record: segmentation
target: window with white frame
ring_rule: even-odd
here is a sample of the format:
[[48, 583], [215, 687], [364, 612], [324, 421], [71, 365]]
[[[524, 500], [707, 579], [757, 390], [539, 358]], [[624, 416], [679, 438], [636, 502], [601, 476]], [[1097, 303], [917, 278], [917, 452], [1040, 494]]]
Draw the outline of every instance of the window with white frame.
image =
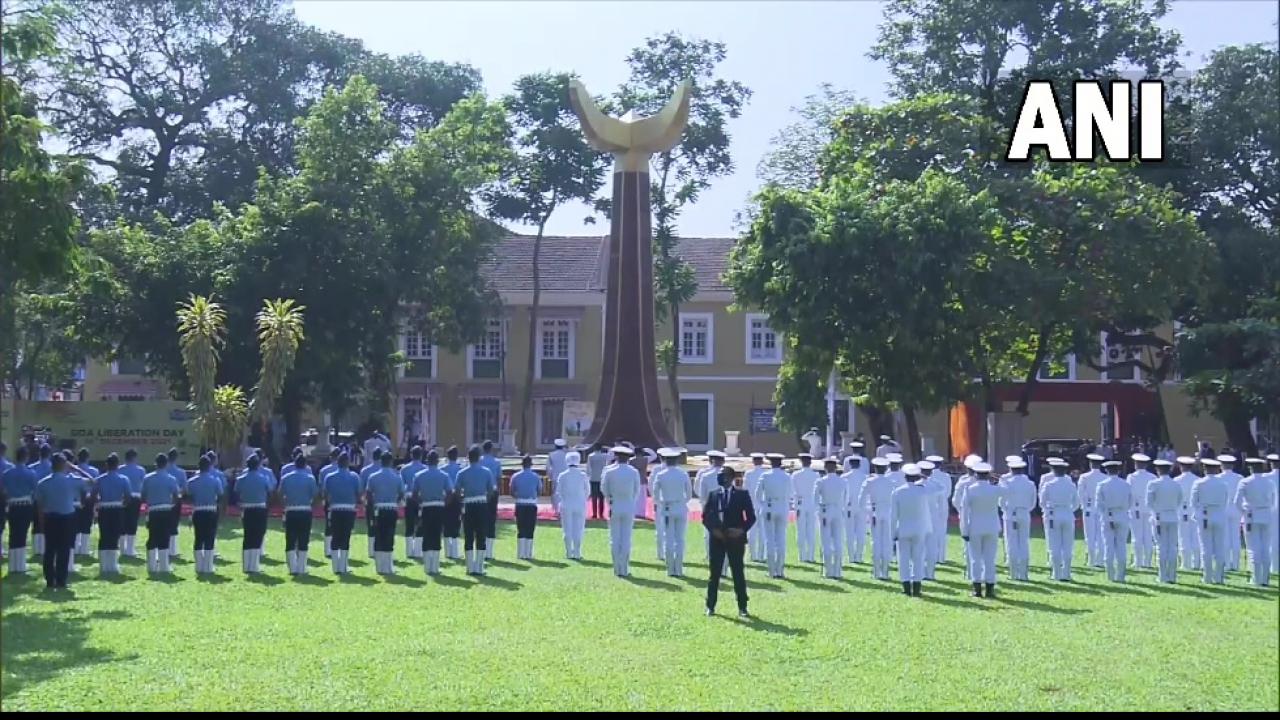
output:
[[750, 364], [779, 364], [782, 360], [782, 349], [778, 335], [769, 325], [767, 316], [762, 314], [749, 314], [746, 318], [746, 362]]
[[485, 334], [481, 341], [470, 346], [469, 350], [470, 358], [470, 377], [482, 379], [495, 379], [501, 377], [501, 365], [504, 352], [505, 339], [503, 329], [503, 322], [499, 319], [494, 319], [487, 323]]
[[434, 346], [424, 335], [416, 331], [407, 331], [402, 336], [402, 351], [409, 362], [402, 372], [405, 377], [416, 378], [431, 378], [435, 377], [434, 358]]
[[[1108, 335], [1104, 332], [1104, 356], [1102, 360], [1102, 365], [1108, 368], [1119, 363], [1140, 360], [1142, 355], [1142, 347], [1137, 345], [1127, 345], [1120, 341], [1112, 343]], [[1105, 380], [1136, 381], [1142, 381], [1141, 370], [1136, 364], [1128, 367], [1109, 369], [1103, 374]]]
[[1038, 381], [1070, 381], [1075, 379], [1076, 361], [1074, 354], [1068, 354], [1065, 359], [1047, 358], [1043, 361], [1037, 373]]
[[499, 399], [494, 398], [473, 398], [471, 402], [470, 433], [469, 444], [479, 444], [487, 440], [497, 442], [499, 433], [500, 419], [499, 415], [500, 409]]
[[681, 329], [680, 336], [680, 362], [688, 364], [711, 364], [713, 356], [712, 350], [713, 344], [713, 321], [711, 313], [681, 313], [680, 318]]
[[574, 335], [574, 322], [566, 319], [547, 319], [540, 322], [540, 332], [538, 378], [565, 379], [573, 377]]

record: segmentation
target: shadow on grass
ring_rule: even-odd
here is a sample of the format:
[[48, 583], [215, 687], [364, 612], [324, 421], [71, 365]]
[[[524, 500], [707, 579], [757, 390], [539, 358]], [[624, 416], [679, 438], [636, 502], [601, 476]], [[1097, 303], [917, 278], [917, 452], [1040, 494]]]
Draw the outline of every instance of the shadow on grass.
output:
[[530, 571], [531, 567], [523, 563], [498, 559], [485, 560], [487, 564], [492, 566], [524, 572]]
[[1100, 595], [1104, 593], [1095, 586], [1083, 584], [1076, 581], [1066, 582], [1052, 581], [1051, 587], [1053, 593], [1064, 592], [1078, 594]]
[[1006, 594], [999, 594], [993, 599], [994, 603], [1039, 612], [1063, 615], [1073, 615], [1090, 614], [1090, 610], [1078, 608], [1063, 608], [1035, 601], [1011, 598]]
[[231, 578], [215, 573], [201, 573], [196, 575], [195, 580], [199, 583], [213, 585], [223, 584], [231, 582]]
[[988, 611], [993, 609], [990, 605], [977, 598], [965, 599], [959, 599], [943, 597], [923, 590], [920, 599], [928, 603], [969, 610]]
[[1126, 595], [1149, 596], [1150, 593], [1140, 588], [1132, 587], [1122, 583], [1111, 582], [1098, 586], [1104, 594], [1117, 594]]
[[838, 584], [831, 582], [816, 582], [804, 580], [800, 580], [792, 577], [783, 577], [782, 582], [801, 588], [829, 592], [843, 593], [847, 592], [845, 588]]
[[638, 577], [634, 575], [630, 575], [621, 579], [630, 584], [642, 587], [662, 590], [667, 591], [678, 591], [682, 588], [675, 583]]
[[581, 559], [574, 561], [580, 566], [604, 568], [613, 568], [612, 564], [588, 559]]
[[261, 573], [256, 573], [252, 574], [247, 574], [244, 579], [248, 583], [267, 586], [273, 586], [282, 584], [284, 582], [281, 578]]
[[295, 575], [290, 578], [295, 584], [313, 586], [326, 586], [332, 584], [333, 580], [327, 577], [311, 574], [305, 575]]
[[469, 588], [475, 583], [469, 582], [465, 579], [449, 575], [443, 573], [439, 573], [431, 577], [430, 581], [437, 585], [453, 587], [460, 587]]
[[1246, 598], [1254, 598], [1274, 600], [1277, 596], [1277, 591], [1275, 587], [1261, 587], [1255, 586], [1241, 587], [1226, 585], [1199, 585], [1198, 588], [1213, 595], [1222, 595]]
[[487, 575], [475, 576], [477, 584], [508, 591], [515, 591], [524, 586], [521, 583], [494, 577]]
[[166, 584], [175, 584], [185, 582], [186, 579], [173, 573], [149, 573], [146, 578], [150, 582]]
[[424, 580], [419, 579], [400, 574], [388, 575], [382, 576], [383, 582], [390, 585], [397, 585], [411, 587], [421, 587], [426, 584]]
[[538, 567], [553, 568], [559, 568], [561, 569], [569, 567], [567, 563], [559, 561], [536, 559], [531, 559], [527, 561], [531, 565]]
[[718, 616], [717, 617], [752, 630], [774, 634], [795, 637], [804, 637], [809, 635], [809, 630], [802, 628], [797, 628], [769, 621], [753, 616], [744, 619], [733, 616]]
[[337, 576], [337, 583], [345, 585], [374, 586], [379, 582], [373, 578], [347, 573]]
[[91, 624], [128, 618], [132, 615], [124, 610], [81, 612], [72, 604], [77, 598], [72, 590], [47, 593], [47, 601], [61, 605], [55, 612], [30, 612], [9, 610], [9, 606], [18, 596], [29, 596], [35, 599], [44, 599], [39, 590], [15, 587], [14, 583], [7, 583], [0, 591], [0, 598], [5, 609], [3, 641], [0, 645], [0, 664], [5, 668], [5, 680], [0, 686], [0, 701], [20, 694], [28, 685], [37, 685], [70, 671], [81, 672], [100, 664], [135, 661], [137, 656], [124, 656], [88, 646]]

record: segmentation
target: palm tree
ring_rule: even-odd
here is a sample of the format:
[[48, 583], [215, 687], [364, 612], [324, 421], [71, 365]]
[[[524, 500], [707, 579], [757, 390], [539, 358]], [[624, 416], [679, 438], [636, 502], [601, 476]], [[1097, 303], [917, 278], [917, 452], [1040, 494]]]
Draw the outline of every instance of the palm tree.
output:
[[265, 424], [271, 416], [273, 408], [281, 393], [286, 375], [293, 367], [299, 346], [304, 337], [303, 322], [304, 306], [298, 305], [291, 299], [265, 300], [263, 308], [256, 317], [262, 363], [251, 409], [252, 419]]
[[242, 459], [239, 453], [248, 419], [248, 405], [243, 389], [237, 386], [221, 385], [214, 390], [212, 402], [208, 408], [198, 414], [196, 420], [196, 427], [204, 444], [215, 449], [221, 457], [231, 458], [236, 462]]
[[177, 314], [182, 359], [189, 379], [193, 409], [199, 414], [208, 410], [213, 405], [219, 349], [225, 343], [225, 312], [220, 305], [203, 296], [191, 295], [186, 303], [179, 303]]

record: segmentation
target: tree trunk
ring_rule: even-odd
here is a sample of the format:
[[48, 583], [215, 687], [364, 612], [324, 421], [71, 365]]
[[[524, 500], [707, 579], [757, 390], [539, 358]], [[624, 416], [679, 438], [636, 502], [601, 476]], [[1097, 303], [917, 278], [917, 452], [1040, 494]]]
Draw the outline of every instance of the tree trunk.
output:
[[1047, 354], [1047, 346], [1046, 342], [1051, 328], [1043, 327], [1039, 330], [1036, 340], [1036, 348], [1032, 363], [1026, 374], [1017, 407], [1017, 412], [1025, 418], [1029, 413], [1029, 405], [1034, 388], [1038, 379], [1038, 372], [1044, 361]]
[[533, 445], [528, 442], [532, 423], [531, 413], [532, 403], [532, 388], [534, 383], [539, 341], [540, 275], [539, 261], [541, 245], [546, 223], [550, 213], [548, 211], [539, 225], [534, 241], [532, 265], [533, 292], [529, 318], [529, 335], [525, 379], [521, 394], [519, 410], [518, 446], [521, 452], [529, 452]]
[[1244, 412], [1233, 412], [1222, 417], [1222, 422], [1229, 442], [1240, 458], [1256, 455], [1257, 451], [1256, 444], [1250, 426], [1250, 418]]
[[916, 413], [914, 406], [904, 406], [903, 411], [905, 421], [907, 426], [909, 457], [913, 459], [920, 459], [921, 455], [921, 441]]
[[[678, 311], [678, 304], [671, 302], [669, 315], [672, 323], [672, 329], [673, 350], [667, 369], [669, 390], [673, 401], [672, 424], [672, 436], [675, 443], [682, 446], [685, 442], [683, 434], [682, 409], [680, 398], [678, 382], [678, 369], [680, 353], [680, 325]], [[708, 437], [709, 444], [714, 447], [716, 443], [714, 437]], [[714, 435], [714, 428], [711, 428], [711, 434]]]

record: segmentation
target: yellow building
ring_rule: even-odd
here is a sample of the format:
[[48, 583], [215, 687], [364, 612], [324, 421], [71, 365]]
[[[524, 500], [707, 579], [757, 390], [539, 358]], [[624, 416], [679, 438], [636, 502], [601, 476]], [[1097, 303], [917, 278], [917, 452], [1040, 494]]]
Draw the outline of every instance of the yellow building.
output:
[[[699, 290], [692, 300], [680, 307], [678, 345], [681, 358], [678, 404], [670, 395], [665, 375], [659, 381], [666, 420], [677, 407], [682, 414], [685, 446], [697, 451], [726, 446], [726, 431], [738, 431], [738, 446], [745, 452], [795, 452], [801, 447], [795, 435], [773, 427], [774, 391], [784, 343], [762, 313], [729, 310], [734, 297], [722, 280], [733, 238], [690, 238], [681, 240], [678, 252], [694, 268]], [[500, 440], [504, 413], [511, 413], [514, 427], [524, 381], [532, 287], [532, 237], [512, 235], [500, 242], [484, 273], [502, 298], [501, 312], [489, 322], [484, 340], [456, 353], [446, 352], [414, 333], [401, 335], [401, 348], [412, 363], [402, 371], [395, 387], [393, 427], [388, 429], [399, 448], [409, 437], [420, 437], [431, 443], [466, 445], [486, 439]], [[565, 401], [595, 401], [601, 373], [607, 237], [544, 237], [540, 261], [542, 283], [529, 451], [546, 450], [563, 431]], [[1036, 437], [1110, 438], [1154, 432], [1157, 394], [1144, 384], [1140, 370], [1128, 370], [1124, 377], [1106, 377], [1069, 357], [1061, 374], [1041, 376], [1027, 418], [1014, 418], [1018, 385], [999, 388], [1003, 412], [987, 419], [995, 444], [982, 449], [999, 458], [1011, 446]], [[141, 400], [166, 398], [165, 384], [146, 376], [141, 363], [123, 359], [113, 363], [88, 362], [83, 398], [87, 400]], [[1179, 384], [1170, 381], [1160, 388], [1159, 397], [1175, 446], [1189, 451], [1197, 438], [1222, 445], [1222, 426], [1207, 415], [1194, 417]], [[919, 418], [924, 450], [946, 454], [952, 449], [950, 418], [945, 412]], [[836, 402], [836, 431], [870, 434], [868, 419], [843, 395]], [[659, 342], [673, 338], [670, 318], [655, 334]], [[303, 426], [323, 424], [317, 412], [307, 412]], [[905, 427], [898, 423], [896, 436], [905, 436]]]

